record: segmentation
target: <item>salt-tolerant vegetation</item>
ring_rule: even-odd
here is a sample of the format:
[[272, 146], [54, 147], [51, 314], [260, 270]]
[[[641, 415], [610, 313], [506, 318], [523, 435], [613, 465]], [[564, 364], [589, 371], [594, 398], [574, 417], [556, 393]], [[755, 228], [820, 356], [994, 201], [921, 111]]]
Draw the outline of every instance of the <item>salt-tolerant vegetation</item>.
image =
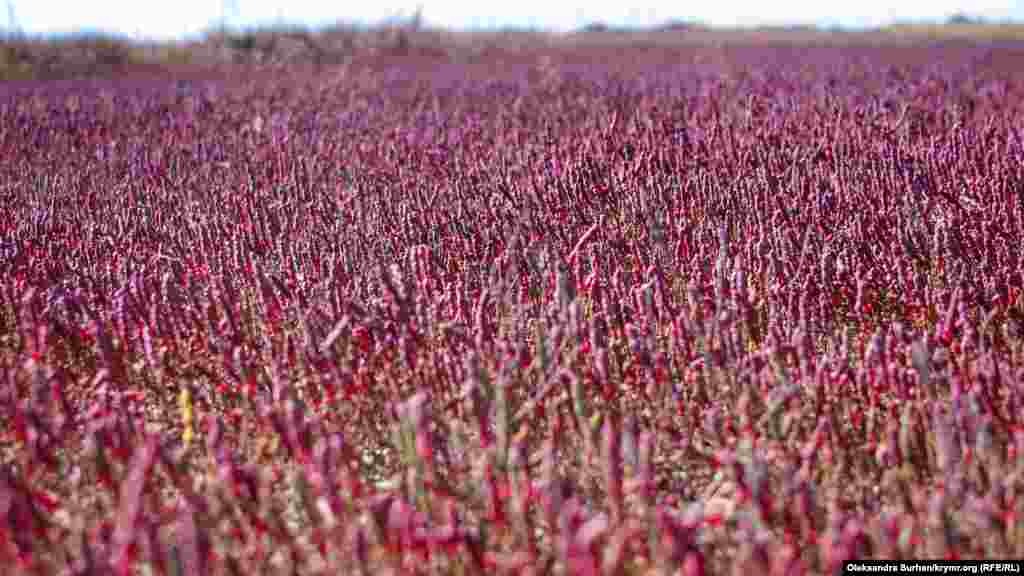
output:
[[1020, 43], [957, 43], [869, 45], [574, 46], [374, 56], [307, 71], [61, 81], [0, 84], [0, 564], [5, 574], [826, 574], [850, 558], [1021, 558], [1024, 552], [1024, 297], [1024, 73]]

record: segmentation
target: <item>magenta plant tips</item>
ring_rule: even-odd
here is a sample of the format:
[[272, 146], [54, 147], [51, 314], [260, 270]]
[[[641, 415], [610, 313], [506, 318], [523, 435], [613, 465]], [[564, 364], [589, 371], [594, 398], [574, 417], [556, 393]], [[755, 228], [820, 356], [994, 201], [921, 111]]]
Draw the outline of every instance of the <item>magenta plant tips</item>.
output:
[[22, 574], [827, 574], [851, 559], [1013, 559], [1024, 555], [1022, 520], [1024, 347], [1024, 275], [1018, 240], [1024, 237], [1024, 84], [1018, 44], [961, 43], [799, 47], [776, 44], [609, 46], [588, 43], [464, 53], [465, 58], [384, 53], [351, 61], [342, 75], [225, 74], [181, 93], [173, 82], [141, 77], [92, 82], [11, 82], [0, 86], [0, 558], [0, 573]]

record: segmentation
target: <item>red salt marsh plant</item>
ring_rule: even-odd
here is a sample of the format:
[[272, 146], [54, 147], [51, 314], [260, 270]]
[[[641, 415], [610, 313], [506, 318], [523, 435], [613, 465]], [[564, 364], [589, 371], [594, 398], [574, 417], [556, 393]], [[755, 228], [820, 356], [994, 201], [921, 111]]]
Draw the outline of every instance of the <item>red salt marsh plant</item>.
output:
[[[300, 76], [191, 83], [35, 84], [2, 87], [3, 205], [0, 221], [0, 432], [0, 566], [29, 574], [409, 573], [716, 574], [755, 569], [769, 574], [828, 573], [850, 558], [1019, 558], [1020, 389], [1024, 310], [1021, 259], [1013, 239], [1024, 235], [1024, 158], [1019, 131], [1021, 76], [985, 46], [808, 48], [800, 68], [785, 47], [664, 48], [623, 57], [596, 47], [514, 59], [499, 76], [486, 61], [424, 67], [410, 61], [353, 67], [342, 80]], [[267, 119], [266, 130], [239, 130], [256, 116]]]

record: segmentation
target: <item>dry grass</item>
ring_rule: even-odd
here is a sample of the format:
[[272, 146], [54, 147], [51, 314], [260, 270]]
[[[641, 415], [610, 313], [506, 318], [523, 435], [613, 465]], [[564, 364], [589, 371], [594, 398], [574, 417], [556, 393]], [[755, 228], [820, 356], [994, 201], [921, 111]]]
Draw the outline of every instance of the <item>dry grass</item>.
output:
[[596, 22], [567, 34], [524, 29], [504, 29], [489, 31], [453, 31], [424, 27], [416, 18], [371, 28], [342, 24], [318, 30], [295, 27], [268, 27], [245, 30], [216, 29], [204, 33], [197, 41], [139, 42], [128, 38], [91, 34], [44, 38], [13, 34], [0, 38], [0, 80], [75, 78], [158, 72], [176, 74], [203, 69], [242, 65], [278, 68], [308, 64], [320, 69], [370, 57], [417, 54], [452, 60], [497, 53], [525, 53], [548, 49], [568, 49], [619, 44], [661, 46], [714, 45], [757, 43], [832, 44], [854, 44], [886, 42], [905, 43], [937, 40], [1024, 39], [1023, 24], [964, 21], [929, 24], [897, 24], [873, 30], [855, 31], [798, 26], [722, 29], [684, 22], [671, 22], [649, 29], [619, 29]]

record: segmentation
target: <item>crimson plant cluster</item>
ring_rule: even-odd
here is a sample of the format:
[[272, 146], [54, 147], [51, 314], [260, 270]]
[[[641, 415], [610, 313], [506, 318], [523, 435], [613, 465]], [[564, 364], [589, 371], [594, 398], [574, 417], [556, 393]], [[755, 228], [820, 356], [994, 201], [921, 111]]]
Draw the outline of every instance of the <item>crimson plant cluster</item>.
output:
[[827, 574], [851, 558], [1007, 558], [1024, 556], [1024, 308], [1021, 240], [1024, 236], [1024, 76], [1020, 44], [940, 43], [878, 47], [766, 45], [563, 47], [360, 58], [316, 74], [280, 72], [0, 84], [0, 562], [4, 573], [47, 574]]

